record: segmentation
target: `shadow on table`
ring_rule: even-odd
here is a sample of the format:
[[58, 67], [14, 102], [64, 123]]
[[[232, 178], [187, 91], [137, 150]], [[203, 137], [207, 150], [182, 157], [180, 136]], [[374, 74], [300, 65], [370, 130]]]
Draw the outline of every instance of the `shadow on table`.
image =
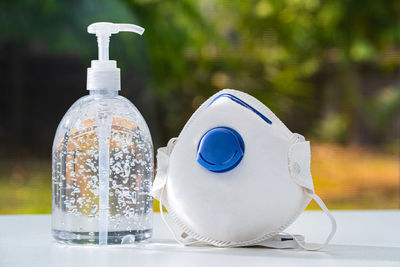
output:
[[154, 239], [150, 242], [123, 247], [127, 249], [139, 249], [150, 250], [154, 252], [159, 251], [163, 253], [167, 251], [173, 253], [200, 253], [216, 255], [221, 255], [259, 257], [280, 257], [306, 259], [317, 259], [321, 260], [325, 259], [346, 260], [382, 261], [400, 261], [400, 247], [363, 246], [359, 245], [330, 245], [322, 251], [307, 251], [300, 249], [273, 249], [260, 247], [244, 248], [218, 248], [206, 246], [182, 246], [173, 241], [169, 240]]

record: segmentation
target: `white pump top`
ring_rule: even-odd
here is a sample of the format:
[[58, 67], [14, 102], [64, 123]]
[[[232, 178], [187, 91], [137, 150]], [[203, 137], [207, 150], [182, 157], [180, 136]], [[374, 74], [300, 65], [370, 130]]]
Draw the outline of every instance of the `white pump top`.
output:
[[133, 24], [118, 24], [106, 22], [97, 22], [99, 23], [94, 23], [88, 26], [88, 33], [96, 34], [98, 45], [98, 60], [91, 60], [91, 67], [87, 69], [87, 90], [109, 90], [120, 91], [120, 69], [118, 68], [115, 60], [109, 60], [109, 43], [111, 35], [122, 31], [129, 32], [134, 32], [140, 35], [144, 33], [144, 28]]

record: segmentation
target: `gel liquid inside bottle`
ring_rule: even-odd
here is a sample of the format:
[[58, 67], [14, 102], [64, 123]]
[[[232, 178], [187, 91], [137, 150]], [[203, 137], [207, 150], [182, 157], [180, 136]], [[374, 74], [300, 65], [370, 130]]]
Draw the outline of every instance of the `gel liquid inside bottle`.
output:
[[88, 68], [87, 87], [90, 94], [79, 99], [67, 112], [58, 126], [52, 149], [52, 232], [55, 239], [66, 243], [113, 244], [122, 244], [145, 240], [152, 236], [152, 198], [149, 194], [151, 189], [153, 177], [153, 149], [151, 135], [144, 119], [135, 106], [127, 99], [117, 94], [120, 89], [120, 71], [114, 60], [109, 60], [108, 49], [110, 36], [121, 31], [127, 31], [142, 34], [145, 30], [137, 25], [100, 22], [88, 26], [88, 33], [96, 34], [99, 48], [99, 59], [91, 61], [91, 68]]

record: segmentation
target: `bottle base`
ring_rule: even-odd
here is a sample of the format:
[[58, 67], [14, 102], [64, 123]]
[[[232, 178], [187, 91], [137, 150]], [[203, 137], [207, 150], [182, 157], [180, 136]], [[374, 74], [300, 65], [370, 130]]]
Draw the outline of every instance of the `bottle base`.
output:
[[[53, 237], [59, 242], [67, 244], [91, 244], [95, 245], [99, 244], [99, 232], [73, 232], [56, 230], [52, 230]], [[152, 229], [148, 229], [146, 230], [118, 231], [108, 232], [107, 244], [111, 245], [122, 244], [129, 244], [144, 241], [152, 237]]]

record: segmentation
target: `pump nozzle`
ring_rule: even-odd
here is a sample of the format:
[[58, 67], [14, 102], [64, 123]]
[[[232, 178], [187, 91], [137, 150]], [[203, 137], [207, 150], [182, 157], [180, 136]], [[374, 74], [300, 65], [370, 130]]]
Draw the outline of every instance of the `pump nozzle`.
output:
[[105, 22], [98, 22], [92, 24], [88, 26], [88, 33], [96, 34], [98, 43], [98, 48], [99, 60], [109, 60], [109, 39], [112, 33], [113, 35], [122, 31], [127, 32], [133, 32], [142, 35], [144, 31], [144, 28], [133, 24], [120, 24]]
[[98, 45], [98, 60], [93, 60], [90, 68], [88, 68], [87, 90], [103, 90], [107, 89], [120, 91], [120, 71], [117, 67], [115, 61], [109, 59], [109, 44], [111, 35], [121, 32], [133, 32], [142, 35], [145, 29], [135, 24], [121, 24], [106, 22], [97, 22], [88, 26], [87, 31], [92, 34], [96, 34]]

